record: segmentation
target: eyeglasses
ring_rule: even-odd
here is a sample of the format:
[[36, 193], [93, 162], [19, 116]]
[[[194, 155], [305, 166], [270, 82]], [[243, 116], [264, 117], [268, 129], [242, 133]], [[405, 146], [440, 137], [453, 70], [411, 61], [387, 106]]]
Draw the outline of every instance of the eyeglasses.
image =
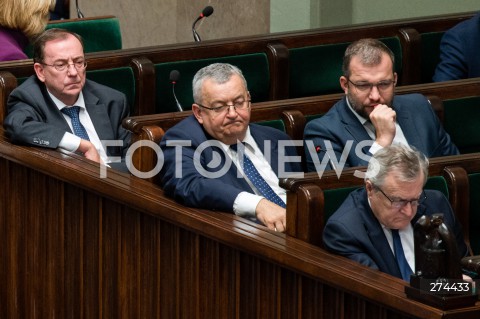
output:
[[407, 205], [407, 203], [410, 203], [412, 207], [416, 207], [424, 201], [427, 197], [423, 190], [422, 191], [418, 199], [411, 200], [397, 199], [392, 199], [388, 196], [385, 193], [380, 187], [376, 186], [373, 186], [378, 190], [390, 201], [391, 205], [392, 208], [397, 209], [401, 209]]
[[53, 67], [58, 71], [64, 71], [71, 65], [75, 67], [78, 71], [85, 69], [87, 65], [87, 63], [85, 60], [81, 59], [82, 60], [77, 60], [72, 63], [68, 63], [63, 61], [56, 62], [53, 64], [40, 63], [43, 65]]
[[394, 80], [389, 80], [381, 81], [375, 84], [366, 82], [360, 83], [355, 83], [348, 79], [348, 82], [352, 84], [359, 92], [366, 93], [371, 91], [373, 87], [376, 87], [379, 92], [384, 92], [390, 89], [395, 82]]
[[226, 113], [231, 109], [229, 108], [233, 107], [235, 111], [249, 109], [251, 100], [245, 100], [243, 101], [239, 101], [235, 102], [232, 104], [226, 104], [216, 107], [209, 107], [196, 103], [198, 105], [203, 108], [213, 111], [214, 114], [218, 115]]

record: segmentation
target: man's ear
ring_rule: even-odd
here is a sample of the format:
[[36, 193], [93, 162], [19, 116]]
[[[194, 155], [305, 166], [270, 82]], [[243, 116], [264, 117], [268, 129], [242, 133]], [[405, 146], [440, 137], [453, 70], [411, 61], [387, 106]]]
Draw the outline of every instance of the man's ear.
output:
[[204, 110], [201, 109], [201, 107], [194, 103], [193, 105], [192, 103], [192, 111], [197, 120], [200, 124], [203, 124], [203, 114]]
[[365, 182], [365, 186], [367, 193], [367, 195], [369, 198], [374, 189], [373, 185], [370, 180], [366, 180]]
[[45, 82], [44, 68], [41, 64], [36, 62], [35, 64], [34, 62], [34, 69], [38, 79], [42, 82]]
[[348, 92], [348, 80], [345, 76], [341, 76], [339, 80], [341, 88], [342, 88], [345, 94], [349, 93]]

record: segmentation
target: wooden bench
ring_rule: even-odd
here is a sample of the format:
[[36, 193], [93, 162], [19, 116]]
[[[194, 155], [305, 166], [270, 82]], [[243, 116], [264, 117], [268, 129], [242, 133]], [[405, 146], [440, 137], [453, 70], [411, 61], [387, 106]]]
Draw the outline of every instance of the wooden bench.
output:
[[1, 232], [0, 251], [0, 285], [6, 289], [0, 295], [0, 318], [63, 317], [76, 313], [86, 317], [211, 318], [342, 318], [427, 318], [431, 319], [476, 318], [480, 315], [480, 303], [470, 307], [445, 310], [408, 299], [404, 292], [406, 285], [404, 281], [326, 252], [322, 249], [287, 235], [277, 233], [233, 215], [183, 207], [163, 195], [163, 191], [153, 184], [109, 169], [107, 178], [99, 178], [99, 166], [74, 154], [63, 154], [57, 151], [12, 145], [4, 137], [0, 127], [0, 171], [4, 172], [0, 190], [0, 229], [9, 230]]

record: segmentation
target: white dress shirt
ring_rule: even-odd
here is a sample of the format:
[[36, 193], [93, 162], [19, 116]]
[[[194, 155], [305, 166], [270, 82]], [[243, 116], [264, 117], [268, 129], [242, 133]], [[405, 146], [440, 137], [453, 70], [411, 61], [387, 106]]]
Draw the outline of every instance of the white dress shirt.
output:
[[[81, 91], [77, 100], [73, 105], [80, 106], [79, 118], [81, 123], [85, 128], [91, 143], [95, 146], [104, 164], [105, 163], [109, 163], [108, 157], [103, 146], [85, 106], [85, 102]], [[66, 132], [60, 142], [59, 147], [70, 152], [75, 152], [78, 148], [80, 146], [81, 138], [69, 132]], [[63, 109], [65, 107], [69, 107], [64, 103], [54, 96], [49, 92], [48, 92], [53, 101], [59, 110]], [[66, 114], [62, 113], [62, 114], [73, 132], [73, 129], [70, 116]]]
[[[228, 145], [221, 143], [224, 150], [230, 157], [240, 173], [255, 193], [241, 192], [234, 201], [233, 210], [236, 215], [254, 220], [256, 219], [256, 215], [255, 210], [260, 200], [264, 198], [260, 193], [244, 174], [243, 169], [240, 164], [240, 160], [237, 153]], [[260, 174], [273, 190], [286, 203], [286, 191], [279, 186], [279, 179], [273, 170], [250, 133], [250, 129], [248, 128], [243, 142], [245, 143], [245, 153], [252, 162]]]

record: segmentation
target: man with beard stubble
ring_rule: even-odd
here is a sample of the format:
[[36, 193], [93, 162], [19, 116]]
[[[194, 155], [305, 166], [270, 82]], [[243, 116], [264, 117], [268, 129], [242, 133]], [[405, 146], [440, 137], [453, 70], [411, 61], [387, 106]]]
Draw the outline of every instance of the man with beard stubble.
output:
[[[340, 78], [340, 84], [345, 93], [344, 98], [338, 102], [323, 116], [308, 123], [304, 132], [306, 160], [308, 171], [316, 171], [321, 163], [327, 163], [326, 169], [360, 166], [366, 166], [372, 155], [381, 148], [397, 143], [413, 146], [429, 158], [458, 154], [459, 152], [444, 129], [426, 97], [420, 94], [395, 95], [395, 86], [397, 82], [397, 74], [394, 69], [394, 56], [391, 50], [378, 39], [361, 39], [351, 44], [346, 50], [343, 60], [343, 74]], [[328, 154], [324, 162], [324, 154]]]

